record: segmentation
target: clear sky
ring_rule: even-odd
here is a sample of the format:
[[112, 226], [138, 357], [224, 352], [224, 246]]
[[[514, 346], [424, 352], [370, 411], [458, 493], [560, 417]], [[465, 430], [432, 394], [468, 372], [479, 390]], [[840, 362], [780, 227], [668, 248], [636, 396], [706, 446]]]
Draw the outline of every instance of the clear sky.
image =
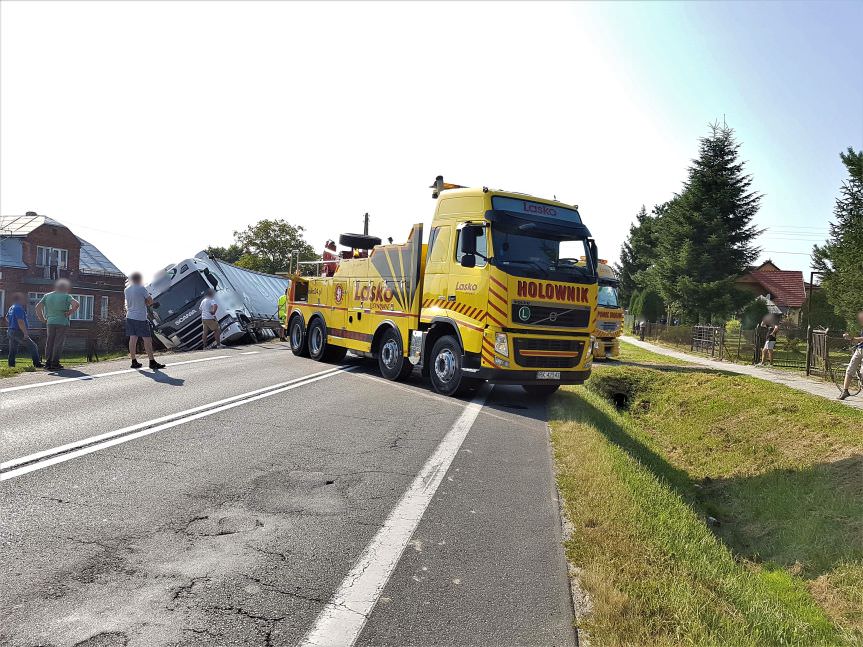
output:
[[437, 173], [456, 183], [522, 191], [578, 204], [605, 257], [614, 261], [637, 209], [667, 200], [678, 190], [709, 122], [725, 119], [736, 131], [756, 189], [765, 194], [757, 224], [767, 228], [760, 245], [782, 268], [808, 270], [811, 244], [823, 240], [844, 172], [837, 153], [849, 146], [863, 149], [863, 2], [601, 3], [462, 3], [100, 2], [5, 2], [0, 3], [2, 34], [0, 69], [0, 209], [5, 216], [33, 210], [61, 221], [102, 249], [124, 271], [142, 270], [146, 276], [211, 244], [229, 244], [233, 231], [267, 216], [303, 225], [312, 244], [361, 227], [363, 212], [371, 212], [373, 233], [403, 241], [414, 222], [430, 222], [434, 204], [427, 188]]

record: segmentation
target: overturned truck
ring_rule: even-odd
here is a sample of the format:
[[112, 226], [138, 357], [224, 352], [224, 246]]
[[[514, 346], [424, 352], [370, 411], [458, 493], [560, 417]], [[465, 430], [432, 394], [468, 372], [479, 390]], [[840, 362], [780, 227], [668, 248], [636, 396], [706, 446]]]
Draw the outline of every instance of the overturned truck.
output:
[[150, 312], [155, 336], [167, 347], [179, 350], [194, 350], [202, 347], [200, 302], [210, 288], [215, 292], [214, 298], [218, 306], [216, 317], [220, 326], [222, 341], [228, 342], [244, 340], [261, 341], [274, 337], [280, 325], [278, 317], [278, 300], [291, 283], [288, 279], [242, 268], [209, 256], [203, 251], [192, 258], [186, 259], [159, 272], [148, 288], [154, 302]]

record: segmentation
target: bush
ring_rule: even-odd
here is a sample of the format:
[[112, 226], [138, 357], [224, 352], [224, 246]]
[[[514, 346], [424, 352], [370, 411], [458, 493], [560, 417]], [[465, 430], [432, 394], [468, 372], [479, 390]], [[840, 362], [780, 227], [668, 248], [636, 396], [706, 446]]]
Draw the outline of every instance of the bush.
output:
[[725, 323], [725, 328], [726, 334], [731, 335], [739, 335], [742, 327], [741, 321], [737, 319], [731, 319]]

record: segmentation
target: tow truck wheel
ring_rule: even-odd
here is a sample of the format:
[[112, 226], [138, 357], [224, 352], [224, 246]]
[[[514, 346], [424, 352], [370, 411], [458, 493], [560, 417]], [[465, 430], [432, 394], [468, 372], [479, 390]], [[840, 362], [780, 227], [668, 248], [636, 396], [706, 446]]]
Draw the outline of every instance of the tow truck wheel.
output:
[[288, 328], [290, 346], [292, 351], [295, 356], [306, 357], [309, 355], [309, 351], [306, 336], [305, 328], [302, 319], [299, 315], [295, 315], [291, 320]]
[[395, 330], [389, 329], [382, 336], [378, 352], [378, 362], [381, 375], [388, 380], [396, 381], [403, 380], [411, 374], [413, 366], [404, 355], [400, 336]]
[[551, 395], [559, 389], [559, 385], [522, 385], [522, 387], [528, 394], [541, 397], [546, 397]]
[[429, 373], [432, 386], [434, 391], [440, 394], [450, 396], [457, 395], [468, 382], [462, 378], [462, 351], [457, 339], [449, 334], [438, 339], [434, 344], [430, 358], [430, 368]]
[[307, 339], [308, 351], [310, 358], [319, 361], [325, 361], [327, 353], [327, 348], [326, 329], [323, 322], [320, 318], [314, 317], [310, 323], [307, 332]]

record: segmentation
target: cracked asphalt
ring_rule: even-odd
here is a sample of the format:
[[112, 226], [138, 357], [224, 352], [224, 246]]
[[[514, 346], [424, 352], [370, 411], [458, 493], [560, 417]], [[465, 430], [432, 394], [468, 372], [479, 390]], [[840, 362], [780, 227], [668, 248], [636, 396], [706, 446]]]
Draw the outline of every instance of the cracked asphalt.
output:
[[[416, 373], [407, 383], [393, 384], [377, 378], [372, 365], [355, 359], [356, 369], [0, 482], [0, 644], [12, 647], [53, 647], [297, 645], [386, 518], [463, 410], [466, 402], [433, 395]], [[543, 402], [529, 399], [519, 388], [494, 387], [361, 632], [357, 645], [575, 645], [571, 605]], [[178, 356], [175, 361], [213, 357], [220, 359], [168, 367], [161, 376], [145, 370], [0, 393], [0, 463], [318, 372], [328, 366], [294, 357], [283, 344], [264, 345]], [[0, 388], [44, 383], [57, 377], [31, 374], [0, 381]], [[125, 362], [104, 362], [91, 372], [106, 373], [125, 368]]]

